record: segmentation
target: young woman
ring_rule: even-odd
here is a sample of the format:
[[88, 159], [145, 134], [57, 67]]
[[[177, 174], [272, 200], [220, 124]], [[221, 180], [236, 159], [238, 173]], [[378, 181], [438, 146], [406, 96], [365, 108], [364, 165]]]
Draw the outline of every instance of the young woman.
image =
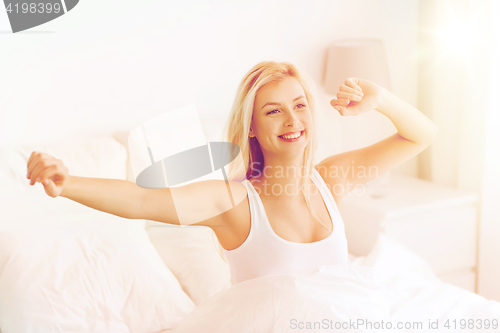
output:
[[[244, 76], [239, 88], [225, 128], [226, 140], [240, 146], [243, 165], [230, 164], [228, 191], [234, 198], [232, 206], [227, 204], [227, 188], [218, 180], [199, 182], [176, 188], [175, 206], [171, 189], [144, 189], [131, 182], [120, 180], [87, 178], [71, 176], [60, 160], [41, 152], [33, 152], [29, 159], [27, 177], [32, 185], [39, 181], [51, 197], [63, 196], [93, 208], [129, 219], [145, 219], [174, 224], [187, 224], [208, 226], [214, 231], [229, 263], [233, 284], [261, 276], [288, 273], [325, 264], [346, 264], [348, 254], [343, 222], [338, 210], [343, 196], [356, 187], [387, 173], [419, 153], [431, 144], [436, 134], [436, 126], [416, 109], [373, 82], [355, 78], [347, 79], [330, 104], [343, 116], [358, 115], [374, 109], [389, 118], [397, 129], [397, 133], [367, 147], [330, 156], [314, 166], [313, 159], [317, 143], [315, 123], [315, 107], [311, 83], [292, 64], [267, 61], [256, 65]], [[182, 223], [175, 208], [182, 209]]]

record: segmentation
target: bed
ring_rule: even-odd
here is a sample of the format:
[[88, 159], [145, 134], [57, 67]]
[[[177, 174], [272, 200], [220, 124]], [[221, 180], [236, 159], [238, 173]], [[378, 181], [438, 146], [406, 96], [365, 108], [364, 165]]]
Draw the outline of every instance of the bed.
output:
[[0, 330], [4, 333], [37, 332], [225, 332], [324, 332], [337, 331], [466, 332], [499, 332], [500, 303], [491, 300], [439, 280], [424, 260], [394, 240], [380, 234], [373, 250], [366, 256], [349, 256], [349, 264], [344, 266], [324, 266], [291, 274], [262, 277], [231, 285], [229, 269], [215, 247], [216, 238], [210, 228], [194, 226], [181, 227], [141, 220], [129, 220], [94, 210], [64, 198], [52, 198], [46, 195], [41, 185], [30, 186], [25, 176], [27, 159], [33, 150], [43, 151], [63, 160], [72, 175], [132, 180], [128, 150], [123, 143], [123, 132], [104, 136], [88, 137], [45, 144], [5, 145], [0, 147]]

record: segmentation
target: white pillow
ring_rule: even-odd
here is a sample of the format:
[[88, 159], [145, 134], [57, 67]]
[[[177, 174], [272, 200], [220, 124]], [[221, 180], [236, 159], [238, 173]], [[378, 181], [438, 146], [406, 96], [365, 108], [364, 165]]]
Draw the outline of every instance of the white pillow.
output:
[[380, 232], [378, 239], [372, 251], [366, 256], [359, 256], [352, 262], [359, 265], [376, 267], [380, 273], [379, 277], [381, 282], [389, 285], [397, 280], [406, 285], [407, 289], [411, 285], [418, 286], [422, 280], [437, 281], [438, 279], [429, 264], [421, 257], [406, 247], [398, 241], [391, 238]]
[[89, 137], [55, 142], [48, 144], [27, 144], [5, 145], [0, 147], [0, 183], [8, 183], [16, 185], [19, 189], [29, 187], [29, 181], [26, 177], [27, 169], [27, 162], [32, 152], [37, 151], [43, 152], [62, 160], [64, 164], [68, 169], [70, 175], [85, 177], [126, 179], [127, 175], [127, 149], [116, 140], [110, 137]]
[[152, 245], [140, 221], [123, 219], [112, 215], [98, 218], [94, 213], [88, 224], [73, 221], [74, 215], [68, 213], [66, 217], [59, 215], [57, 221], [48, 223], [41, 218], [39, 227], [0, 231], [0, 326], [4, 333], [17, 332], [152, 332], [169, 329], [194, 309], [195, 305], [183, 291], [177, 280], [164, 264]]
[[210, 228], [202, 226], [179, 226], [160, 223], [149, 222], [146, 229], [153, 244], [164, 262], [178, 279], [183, 289], [191, 298], [197, 306], [201, 304], [213, 295], [220, 291], [230, 287], [231, 285], [229, 266], [221, 257], [217, 251], [216, 245], [218, 241], [214, 233]]
[[127, 171], [126, 180], [130, 181], [135, 183], [135, 180], [134, 175], [132, 169], [132, 165], [130, 157], [128, 150], [128, 139], [130, 132], [129, 130], [118, 130], [113, 133], [113, 138], [116, 140], [126, 149], [127, 153]]

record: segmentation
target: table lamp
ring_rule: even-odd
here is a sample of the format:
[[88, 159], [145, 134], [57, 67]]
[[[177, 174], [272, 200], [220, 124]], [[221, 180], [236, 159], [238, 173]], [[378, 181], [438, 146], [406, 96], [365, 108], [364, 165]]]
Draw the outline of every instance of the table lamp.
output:
[[391, 91], [391, 84], [384, 45], [381, 40], [373, 39], [346, 39], [337, 41], [331, 44], [327, 51], [327, 58], [323, 81], [326, 93], [335, 95], [340, 87], [348, 77], [353, 77], [361, 78], [372, 81]]

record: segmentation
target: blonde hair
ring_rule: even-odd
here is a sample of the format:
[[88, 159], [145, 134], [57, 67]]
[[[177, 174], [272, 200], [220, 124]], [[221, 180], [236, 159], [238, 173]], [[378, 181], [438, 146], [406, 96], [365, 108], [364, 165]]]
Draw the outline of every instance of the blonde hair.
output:
[[[228, 181], [241, 181], [252, 178], [257, 174], [261, 174], [264, 166], [264, 157], [259, 144], [256, 138], [248, 139], [256, 95], [262, 87], [271, 82], [279, 82], [288, 77], [293, 77], [298, 80], [304, 90], [313, 122], [313, 126], [307, 130], [310, 140], [304, 151], [304, 162], [302, 167], [304, 171], [300, 186], [308, 207], [316, 220], [322, 225], [327, 228], [320, 220], [310, 201], [311, 192], [309, 186], [305, 186], [307, 181], [310, 177], [314, 163], [314, 157], [318, 143], [315, 120], [314, 82], [308, 77], [303, 74], [292, 64], [285, 62], [264, 61], [257, 64], [246, 73], [238, 88], [233, 105], [224, 128], [224, 138], [226, 142], [231, 142], [239, 146], [244, 164], [236, 163], [237, 159], [229, 164]], [[224, 253], [219, 242], [218, 244], [219, 252], [222, 258]], [[224, 255], [223, 260], [227, 261]], [[257, 169], [253, 168], [257, 164]]]

